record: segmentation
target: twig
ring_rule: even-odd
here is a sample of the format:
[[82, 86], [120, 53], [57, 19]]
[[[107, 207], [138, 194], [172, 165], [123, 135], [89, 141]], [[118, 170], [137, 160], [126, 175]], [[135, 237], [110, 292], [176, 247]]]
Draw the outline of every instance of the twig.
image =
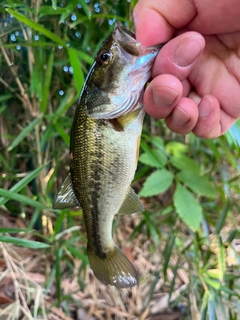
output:
[[33, 116], [33, 111], [31, 103], [29, 100], [29, 98], [25, 91], [25, 90], [18, 76], [16, 71], [13, 66], [13, 64], [10, 60], [5, 49], [1, 40], [0, 38], [0, 44], [1, 50], [3, 54], [3, 56], [6, 62], [9, 67], [11, 72], [15, 79], [17, 85], [20, 91], [20, 93], [24, 100], [24, 104], [26, 104], [30, 111]]
[[15, 273], [19, 273], [18, 272], [16, 265], [13, 262], [10, 256], [9, 256], [5, 247], [1, 242], [0, 245], [2, 248], [3, 255], [7, 266], [11, 273], [15, 289], [15, 296], [16, 300], [21, 300], [24, 308], [27, 311], [31, 314], [25, 299], [18, 282], [16, 277]]

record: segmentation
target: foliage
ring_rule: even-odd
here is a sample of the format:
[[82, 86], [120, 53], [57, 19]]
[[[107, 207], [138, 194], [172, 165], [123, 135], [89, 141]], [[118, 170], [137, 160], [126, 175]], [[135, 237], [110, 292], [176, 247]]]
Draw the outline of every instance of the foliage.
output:
[[[86, 241], [81, 211], [52, 211], [51, 206], [53, 197], [68, 171], [69, 135], [74, 109], [83, 83], [100, 43], [111, 31], [116, 18], [131, 25], [132, 9], [137, 1], [113, 0], [102, 0], [100, 4], [82, 0], [42, 1], [8, 0], [0, 8], [0, 65], [0, 197], [0, 206], [4, 214], [23, 219], [24, 228], [0, 227], [0, 240], [6, 257], [5, 244], [15, 244], [43, 252], [48, 258], [46, 262], [47, 281], [42, 287], [47, 291], [55, 280], [56, 286], [56, 296], [58, 307], [64, 301], [73, 301], [72, 296], [67, 297], [62, 294], [61, 281], [62, 267], [68, 277], [76, 274], [76, 260], [81, 261], [77, 277], [80, 289], [84, 290], [86, 267], [88, 262], [85, 250]], [[159, 273], [169, 287], [169, 303], [171, 307], [189, 301], [188, 309], [192, 316], [196, 313], [203, 319], [216, 319], [219, 308], [226, 319], [237, 319], [240, 290], [238, 281], [240, 261], [236, 243], [240, 237], [238, 227], [239, 223], [240, 165], [240, 121], [227, 134], [215, 140], [202, 140], [191, 134], [185, 137], [170, 132], [161, 121], [146, 118], [142, 138], [138, 169], [134, 181], [134, 187], [143, 199], [146, 210], [141, 216], [129, 239], [133, 241], [140, 236], [149, 241], [149, 252], [162, 254], [162, 265], [156, 265], [154, 281], [146, 299], [149, 304], [159, 282]], [[184, 270], [190, 278], [185, 290], [176, 298], [171, 299], [177, 287], [177, 275]], [[34, 307], [33, 316], [45, 316], [43, 304]], [[168, 279], [169, 269], [174, 276]], [[227, 309], [225, 303], [232, 307]]]

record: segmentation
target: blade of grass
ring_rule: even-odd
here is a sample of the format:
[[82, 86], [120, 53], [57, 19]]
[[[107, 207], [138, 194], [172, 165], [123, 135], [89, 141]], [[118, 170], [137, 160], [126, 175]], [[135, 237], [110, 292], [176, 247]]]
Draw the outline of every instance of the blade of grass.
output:
[[0, 234], [3, 233], [15, 234], [18, 233], [23, 232], [27, 232], [31, 231], [31, 230], [24, 228], [0, 228]]
[[52, 123], [55, 123], [69, 108], [70, 107], [77, 101], [79, 95], [74, 95], [74, 90], [72, 89], [71, 88], [63, 98], [60, 103], [59, 106], [55, 112], [54, 112], [52, 120]]
[[31, 219], [28, 225], [29, 230], [30, 229], [33, 229], [35, 225], [40, 217], [40, 212], [39, 208], [35, 208], [34, 212], [31, 217]]
[[73, 70], [73, 75], [75, 87], [77, 91], [78, 96], [79, 95], [81, 90], [84, 83], [84, 76], [79, 59], [78, 60], [77, 50], [70, 48], [68, 48], [68, 54], [71, 66], [72, 66]]
[[65, 131], [62, 126], [56, 123], [55, 126], [56, 129], [59, 134], [62, 138], [66, 145], [69, 146], [70, 144], [70, 138], [69, 136]]
[[226, 259], [225, 250], [222, 241], [221, 237], [219, 236], [218, 242], [219, 248], [218, 255], [217, 253], [218, 261], [218, 265], [220, 272], [219, 278], [221, 283], [224, 281], [224, 278], [226, 270]]
[[206, 320], [207, 312], [209, 297], [209, 291], [205, 291], [202, 299], [202, 302], [200, 314], [200, 320]]
[[55, 52], [51, 51], [48, 61], [45, 77], [42, 94], [42, 99], [40, 107], [41, 112], [42, 112], [44, 115], [47, 109], [48, 101], [48, 99], [50, 90], [50, 86], [52, 77], [53, 66], [54, 60], [54, 53]]
[[63, 248], [61, 247], [57, 248], [56, 247], [55, 254], [55, 262], [56, 276], [55, 274], [56, 282], [57, 300], [58, 307], [60, 307], [61, 303], [61, 269], [61, 261], [63, 252]]
[[[30, 173], [25, 177], [22, 179], [17, 183], [9, 190], [7, 191], [12, 192], [16, 192], [16, 193], [20, 191], [40, 173], [48, 164], [45, 164], [40, 167], [36, 169]], [[0, 198], [0, 207], [6, 203], [9, 199], [5, 198]]]
[[227, 200], [220, 215], [219, 216], [218, 220], [217, 221], [214, 233], [217, 234], [219, 234], [225, 222], [227, 215], [230, 205], [230, 204], [229, 200]]
[[66, 47], [66, 45], [65, 41], [64, 41], [55, 34], [39, 24], [29, 19], [25, 16], [9, 8], [5, 10], [19, 21], [23, 23], [33, 29], [41, 33], [54, 42], [61, 46]]
[[89, 20], [90, 16], [89, 7], [86, 2], [85, 0], [79, 0], [77, 1], [81, 4], [83, 9], [85, 13]]
[[66, 249], [72, 254], [74, 258], [77, 258], [81, 260], [84, 265], [85, 266], [89, 264], [88, 257], [84, 254], [80, 252], [78, 251], [80, 250], [78, 250], [72, 246], [68, 244], [67, 245], [65, 244]]
[[20, 202], [33, 207], [38, 208], [41, 210], [48, 210], [51, 208], [49, 208], [45, 205], [41, 203], [26, 196], [24, 196], [14, 192], [0, 188], [0, 196]]
[[176, 236], [172, 234], [173, 235], [170, 235], [169, 239], [166, 245], [165, 249], [163, 253], [163, 255], [165, 259], [164, 265], [163, 266], [163, 270], [164, 278], [166, 279], [167, 274], [166, 273], [168, 266], [169, 261], [172, 253], [172, 251], [175, 241]]
[[0, 236], [0, 241], [3, 242], [10, 243], [21, 246], [33, 249], [45, 249], [50, 247], [50, 245], [48, 244], [36, 241], [29, 240], [16, 238], [9, 236]]
[[171, 281], [169, 291], [169, 295], [168, 302], [169, 304], [172, 296], [172, 294], [173, 293], [175, 286], [175, 282], [177, 274], [178, 267], [179, 267], [178, 263], [176, 263], [175, 267], [174, 265], [173, 275], [173, 279]]
[[40, 123], [41, 119], [42, 118], [37, 118], [34, 120], [26, 127], [24, 129], [16, 138], [7, 149], [7, 151], [12, 151], [26, 136]]

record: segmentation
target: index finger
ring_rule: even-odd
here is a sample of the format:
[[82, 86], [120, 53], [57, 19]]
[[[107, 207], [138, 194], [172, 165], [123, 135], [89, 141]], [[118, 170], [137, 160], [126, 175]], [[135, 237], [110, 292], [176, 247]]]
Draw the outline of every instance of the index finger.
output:
[[175, 30], [185, 26], [192, 20], [197, 13], [195, 5], [193, 1], [185, 0], [180, 1], [172, 0], [139, 0], [134, 9], [133, 15], [134, 17], [136, 36], [137, 40], [141, 42], [144, 46], [150, 46], [169, 41], [173, 37]]
[[142, 6], [138, 3], [134, 9], [133, 13], [135, 26], [136, 39], [141, 43], [146, 46], [151, 46], [166, 42], [173, 37], [175, 29], [168, 23], [166, 19], [157, 12], [150, 8], [146, 8]]

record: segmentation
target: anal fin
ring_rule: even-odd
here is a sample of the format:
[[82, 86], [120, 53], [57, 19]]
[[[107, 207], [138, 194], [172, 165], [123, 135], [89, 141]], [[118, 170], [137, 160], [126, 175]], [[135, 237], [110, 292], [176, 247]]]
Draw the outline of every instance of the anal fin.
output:
[[66, 179], [65, 179], [53, 201], [53, 206], [52, 204], [53, 209], [61, 209], [72, 208], [80, 205], [75, 195], [72, 184], [71, 174], [69, 173]]
[[144, 211], [144, 207], [140, 200], [138, 196], [135, 192], [130, 186], [129, 189], [121, 206], [117, 214], [121, 215], [128, 214], [136, 213], [140, 213]]

